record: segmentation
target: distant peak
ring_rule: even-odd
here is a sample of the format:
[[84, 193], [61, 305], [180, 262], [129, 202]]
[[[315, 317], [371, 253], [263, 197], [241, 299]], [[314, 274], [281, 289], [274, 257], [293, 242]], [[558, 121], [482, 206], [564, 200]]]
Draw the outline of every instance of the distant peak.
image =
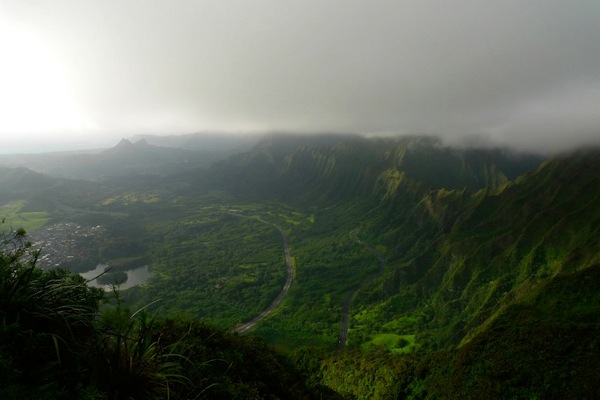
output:
[[117, 148], [128, 147], [132, 145], [132, 142], [128, 140], [123, 138], [116, 146]]
[[133, 146], [132, 142], [126, 139], [121, 139], [121, 141], [115, 146], [103, 152], [103, 154], [116, 154], [130, 151], [133, 147]]

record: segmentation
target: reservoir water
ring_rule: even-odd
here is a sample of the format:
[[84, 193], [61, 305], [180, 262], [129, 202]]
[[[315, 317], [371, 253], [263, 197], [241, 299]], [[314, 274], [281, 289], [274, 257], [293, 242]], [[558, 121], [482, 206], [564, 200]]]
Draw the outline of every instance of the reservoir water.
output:
[[[124, 271], [127, 275], [127, 280], [119, 285], [119, 290], [125, 290], [138, 285], [144, 284], [148, 279], [152, 277], [153, 273], [149, 271], [149, 267], [146, 265], [144, 266]], [[108, 284], [102, 284], [98, 283], [96, 278], [105, 271], [105, 269], [110, 267], [105, 264], [98, 264], [95, 269], [80, 274], [84, 279], [89, 280], [88, 284], [93, 287], [102, 288], [106, 291], [112, 291], [112, 285]]]

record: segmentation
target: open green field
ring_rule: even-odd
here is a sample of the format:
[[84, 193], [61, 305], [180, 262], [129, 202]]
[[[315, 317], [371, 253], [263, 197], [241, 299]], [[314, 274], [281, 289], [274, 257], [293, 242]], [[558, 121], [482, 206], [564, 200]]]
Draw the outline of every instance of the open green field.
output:
[[415, 335], [400, 335], [392, 333], [384, 333], [375, 335], [370, 341], [361, 344], [360, 348], [364, 351], [374, 350], [378, 348], [383, 348], [395, 354], [405, 354], [414, 351], [417, 347], [415, 340]]
[[19, 200], [4, 205], [0, 207], [0, 220], [4, 221], [5, 226], [15, 229], [22, 228], [29, 232], [40, 228], [46, 224], [50, 218], [49, 212], [43, 211], [21, 211], [27, 203], [23, 200]]

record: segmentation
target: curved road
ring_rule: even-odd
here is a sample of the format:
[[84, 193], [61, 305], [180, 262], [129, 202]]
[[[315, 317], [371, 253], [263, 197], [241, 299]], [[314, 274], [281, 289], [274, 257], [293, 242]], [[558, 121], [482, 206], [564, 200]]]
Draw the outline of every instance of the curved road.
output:
[[[342, 313], [340, 331], [338, 342], [338, 349], [343, 349], [346, 345], [348, 335], [350, 311], [350, 305], [355, 294], [359, 290], [362, 285], [349, 292], [342, 305]], [[357, 236], [356, 230], [350, 233], [351, 238], [356, 242], [367, 249], [379, 259], [379, 269], [373, 278], [378, 276], [383, 272], [386, 261], [384, 256], [373, 247], [361, 241]]]
[[264, 319], [275, 309], [279, 306], [287, 294], [291, 286], [293, 279], [293, 271], [287, 238], [284, 231], [282, 229], [278, 228], [283, 240], [283, 245], [285, 257], [287, 276], [286, 281], [281, 291], [270, 305], [254, 318], [247, 322], [233, 328], [233, 331], [242, 334], [251, 330], [260, 322]]

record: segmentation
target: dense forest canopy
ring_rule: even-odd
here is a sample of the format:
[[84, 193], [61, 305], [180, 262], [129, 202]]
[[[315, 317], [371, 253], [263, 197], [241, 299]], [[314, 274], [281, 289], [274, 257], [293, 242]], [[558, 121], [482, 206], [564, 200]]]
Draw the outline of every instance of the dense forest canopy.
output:
[[[503, 149], [449, 148], [434, 137], [367, 138], [350, 135], [269, 135], [235, 155], [220, 147], [220, 161], [205, 163], [199, 150], [157, 146], [149, 142], [123, 142], [106, 152], [83, 158], [68, 156], [51, 171], [43, 157], [35, 164], [41, 173], [13, 165], [0, 169], [0, 198], [3, 226], [0, 367], [3, 371], [0, 392], [4, 397], [91, 398], [191, 398], [466, 398], [593, 398], [600, 395], [599, 291], [600, 255], [600, 149], [584, 149], [549, 158]], [[135, 281], [133, 273], [142, 269], [148, 273], [141, 285], [119, 290], [115, 283]], [[90, 287], [80, 273], [95, 270], [102, 274], [98, 283], [109, 291]], [[271, 311], [242, 334], [230, 333], [271, 307]]]

